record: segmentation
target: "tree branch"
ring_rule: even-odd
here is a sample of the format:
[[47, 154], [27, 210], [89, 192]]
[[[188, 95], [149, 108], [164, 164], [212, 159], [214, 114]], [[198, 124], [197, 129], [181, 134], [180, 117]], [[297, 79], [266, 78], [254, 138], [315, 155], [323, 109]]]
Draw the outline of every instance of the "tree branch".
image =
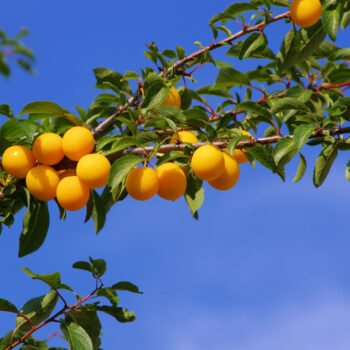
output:
[[[281, 138], [286, 137], [293, 138], [293, 135], [281, 136], [280, 134], [275, 136], [247, 140], [243, 140], [238, 143], [235, 148], [240, 149], [252, 147], [258, 144], [264, 145], [265, 144], [270, 144], [278, 142]], [[108, 158], [113, 161], [119, 158], [128, 154], [132, 154], [140, 156], [146, 156], [154, 150], [153, 145], [148, 147], [139, 147], [132, 149], [128, 149], [118, 153], [114, 155], [110, 155]], [[182, 143], [176, 144], [169, 144], [163, 145], [156, 151], [162, 153], [168, 153], [172, 151], [182, 151], [186, 147], [186, 143]], [[350, 127], [345, 127], [341, 128], [335, 128], [329, 132], [331, 136], [350, 133]], [[311, 135], [309, 139], [319, 138], [324, 136], [323, 130], [315, 130]], [[230, 140], [224, 141], [217, 141], [210, 144], [212, 144], [220, 148], [226, 148]], [[209, 142], [198, 142], [191, 145], [196, 149], [202, 146], [211, 143]]]
[[[80, 306], [80, 305], [86, 301], [90, 300], [92, 296], [96, 294], [98, 290], [102, 288], [103, 286], [102, 281], [100, 285], [101, 286], [96, 286], [96, 287], [90, 294], [76, 302], [75, 304], [71, 305], [69, 305], [65, 304], [64, 307], [52, 316], [46, 320], [35, 326], [33, 325], [31, 329], [28, 332], [15, 342], [10, 344], [9, 346], [4, 349], [6, 350], [10, 350], [22, 343], [24, 343], [27, 338], [39, 329], [52, 322], [57, 322], [56, 318], [63, 314], [68, 310], [73, 310]], [[32, 321], [28, 319], [28, 322], [33, 323]]]
[[[248, 26], [236, 33], [216, 43], [211, 44], [204, 48], [193, 53], [178, 61], [169, 68], [167, 70], [165, 75], [171, 74], [172, 72], [176, 71], [187, 63], [196, 59], [202, 56], [205, 52], [214, 50], [230, 43], [246, 34], [256, 31], [261, 31], [269, 23], [272, 23], [290, 17], [289, 11], [271, 18], [268, 23], [267, 23], [263, 22], [254, 26]], [[100, 134], [111, 126], [112, 126], [116, 118], [122, 113], [130, 107], [134, 106], [139, 100], [139, 95], [138, 90], [128, 101], [124, 106], [119, 107], [118, 111], [114, 113], [97, 126], [92, 132], [95, 137]], [[164, 70], [158, 74], [164, 77]]]

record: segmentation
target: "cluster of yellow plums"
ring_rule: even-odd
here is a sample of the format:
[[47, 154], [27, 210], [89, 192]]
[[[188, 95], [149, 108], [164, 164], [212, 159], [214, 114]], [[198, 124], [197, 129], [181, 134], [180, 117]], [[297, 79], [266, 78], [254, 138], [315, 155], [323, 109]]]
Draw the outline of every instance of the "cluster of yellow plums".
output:
[[[103, 155], [96, 153], [91, 153], [95, 146], [95, 141], [93, 135], [87, 128], [80, 126], [70, 128], [61, 138], [58, 134], [52, 133], [46, 133], [42, 134], [35, 139], [31, 150], [23, 145], [15, 145], [6, 149], [2, 157], [2, 165], [6, 172], [15, 177], [21, 179], [26, 179], [26, 186], [33, 197], [43, 201], [48, 201], [55, 198], [64, 209], [73, 211], [81, 209], [87, 204], [90, 194], [90, 189], [100, 188], [107, 184], [111, 165], [108, 159]], [[60, 162], [65, 157], [78, 162], [76, 168], [57, 171], [52, 167]]]
[[[181, 197], [185, 192], [187, 185], [187, 181], [186, 174], [188, 169], [169, 162], [161, 165], [154, 170], [149, 167], [142, 167], [132, 170], [127, 177], [126, 184], [127, 191], [132, 198], [139, 200], [147, 200], [157, 194], [162, 198], [168, 200], [175, 200]], [[193, 153], [191, 164], [192, 170], [197, 177], [208, 182], [213, 188], [224, 191], [231, 189], [238, 181], [240, 172], [238, 164], [246, 163], [248, 160], [243, 150], [235, 149], [232, 157], [227, 150], [223, 151], [212, 145], [208, 144], [200, 147]], [[196, 136], [191, 131], [180, 131], [170, 139], [170, 143], [195, 143], [199, 142]], [[243, 135], [252, 136], [246, 131], [242, 131]]]
[[[6, 149], [2, 157], [2, 166], [6, 172], [17, 178], [26, 180], [26, 185], [31, 195], [42, 201], [48, 201], [55, 198], [64, 209], [74, 211], [83, 208], [88, 202], [91, 189], [101, 188], [107, 184], [111, 165], [108, 159], [100, 153], [93, 153], [95, 145], [94, 137], [88, 129], [82, 126], [75, 126], [68, 130], [62, 137], [54, 133], [44, 133], [36, 138], [31, 149], [22, 145], [15, 145]], [[157, 194], [162, 198], [168, 200], [175, 200], [184, 195], [187, 185], [188, 168], [179, 166], [172, 161], [161, 165], [154, 170], [148, 167], [139, 167], [132, 170], [126, 178], [126, 188], [129, 195], [138, 200], [147, 200]], [[233, 187], [239, 178], [239, 164], [249, 161], [243, 151], [235, 149], [232, 157], [227, 151], [222, 151], [212, 145], [206, 145], [197, 149], [193, 154], [191, 165], [194, 174], [199, 178], [208, 182], [213, 187], [220, 190], [227, 190]], [[180, 131], [171, 138], [170, 143], [195, 143], [199, 142], [195, 134], [189, 131]], [[171, 87], [168, 95], [162, 105], [181, 106], [181, 97], [175, 88]], [[75, 169], [55, 170], [54, 166], [61, 162], [64, 157], [77, 162]], [[247, 132], [242, 130], [242, 134], [252, 136]]]

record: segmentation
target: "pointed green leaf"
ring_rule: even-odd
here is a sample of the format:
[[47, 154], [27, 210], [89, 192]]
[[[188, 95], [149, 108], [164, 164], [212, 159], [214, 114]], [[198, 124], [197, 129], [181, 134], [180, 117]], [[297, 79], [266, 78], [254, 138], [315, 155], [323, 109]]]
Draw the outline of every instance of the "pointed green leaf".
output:
[[329, 6], [323, 6], [322, 9], [322, 22], [325, 29], [330, 38], [335, 42], [336, 38], [340, 23], [341, 19], [342, 12], [342, 8], [343, 6], [342, 1], [339, 1], [335, 4], [333, 4]]
[[0, 107], [0, 115], [3, 115], [8, 117], [9, 118], [13, 118], [13, 113], [10, 105], [5, 104], [1, 104]]
[[317, 159], [316, 164], [314, 169], [313, 180], [315, 187], [319, 187], [324, 182], [336, 157], [338, 152], [337, 145], [334, 143], [325, 146]]
[[92, 271], [92, 266], [89, 262], [83, 261], [77, 261], [79, 262], [75, 262], [72, 266], [73, 268], [87, 271], [92, 273], [93, 269]]
[[69, 345], [69, 350], [94, 350], [93, 344], [91, 339], [86, 331], [82, 327], [75, 323], [70, 320], [64, 320], [61, 324], [60, 328], [64, 335]]
[[265, 108], [258, 104], [258, 103], [250, 101], [246, 101], [235, 106], [235, 109], [240, 110], [250, 111], [262, 116], [269, 120], [271, 120], [272, 117], [269, 111]]
[[273, 151], [273, 156], [276, 166], [283, 165], [290, 161], [297, 151], [296, 145], [290, 137], [286, 136], [286, 137], [281, 138], [277, 143]]
[[169, 93], [170, 89], [170, 88], [166, 86], [162, 80], [156, 80], [149, 86], [147, 90], [145, 90], [145, 96], [143, 101], [141, 105], [141, 108], [149, 110], [161, 105], [161, 103], [165, 101]]
[[227, 88], [232, 87], [238, 85], [247, 85], [251, 84], [246, 74], [232, 68], [221, 68], [217, 77], [214, 88]]
[[350, 183], [350, 160], [346, 165], [346, 169], [345, 174], [346, 178]]
[[187, 186], [185, 194], [185, 199], [191, 212], [195, 219], [198, 219], [198, 215], [197, 211], [202, 205], [204, 201], [204, 190], [202, 186], [202, 180], [199, 179], [191, 175], [190, 174], [187, 178]]
[[31, 253], [39, 249], [45, 240], [49, 226], [49, 213], [48, 209], [47, 202], [44, 202], [32, 200], [24, 216], [23, 221], [23, 229], [20, 237], [19, 244], [19, 257], [22, 257]]
[[136, 317], [135, 318], [134, 313], [120, 307], [111, 306], [107, 306], [106, 305], [102, 306], [96, 306], [96, 311], [101, 311], [108, 314], [113, 317], [118, 321], [122, 323], [131, 322], [135, 321]]
[[276, 99], [272, 100], [272, 104], [271, 113], [274, 114], [285, 111], [290, 110], [295, 110], [305, 112], [309, 112], [309, 111], [308, 107], [297, 99], [289, 97], [283, 97], [285, 98]]
[[115, 284], [110, 288], [121, 291], [127, 291], [140, 294], [143, 294], [143, 292], [141, 292], [137, 286], [129, 282], [122, 281]]
[[104, 259], [94, 259], [90, 257], [89, 258], [90, 262], [92, 266], [92, 271], [95, 277], [100, 278], [106, 271], [106, 263]]
[[298, 32], [296, 32], [292, 29], [286, 36], [281, 47], [280, 51], [277, 56], [278, 70], [282, 72], [288, 69], [297, 63], [302, 62], [315, 52], [319, 46], [323, 41], [326, 35], [326, 33], [322, 25], [321, 21], [311, 27], [307, 28], [303, 28]]
[[33, 273], [30, 269], [26, 268], [19, 268], [23, 271], [30, 277], [35, 280], [40, 280], [47, 284], [53, 289], [59, 289], [61, 284], [61, 277], [59, 272], [57, 272], [50, 274], [42, 275]]
[[300, 159], [300, 160], [297, 172], [293, 180], [294, 183], [300, 181], [303, 176], [304, 176], [307, 164], [306, 159], [301, 153], [299, 153]]
[[262, 51], [267, 45], [267, 40], [264, 34], [260, 33], [253, 33], [246, 39], [244, 41], [241, 47], [241, 49], [239, 55], [239, 59], [244, 59], [249, 57], [253, 55], [258, 52]]
[[18, 311], [17, 307], [13, 304], [7, 300], [5, 299], [0, 298], [0, 311], [5, 311], [17, 313]]
[[308, 140], [312, 133], [314, 132], [315, 128], [313, 125], [303, 124], [301, 124], [293, 131], [294, 141], [299, 151], [301, 150], [301, 149]]
[[101, 338], [100, 340], [101, 330], [101, 324], [96, 312], [97, 311], [85, 311], [83, 307], [75, 311], [71, 311], [66, 314], [66, 322], [73, 322], [83, 328], [90, 338], [92, 342], [93, 348], [95, 350], [97, 350], [101, 344]]
[[94, 223], [96, 233], [97, 235], [104, 226], [106, 219], [106, 214], [104, 206], [100, 196], [98, 194], [95, 190], [91, 190], [92, 206], [92, 216]]
[[[58, 300], [58, 296], [57, 293], [53, 291], [47, 294], [30, 300], [25, 304], [20, 312], [32, 321], [34, 325], [36, 325], [48, 318], [51, 314]], [[27, 331], [31, 329], [32, 325], [27, 320], [20, 316], [16, 316], [16, 326], [21, 325], [20, 329], [23, 331]]]
[[25, 106], [21, 111], [19, 115], [39, 113], [50, 114], [54, 115], [52, 116], [62, 117], [70, 121], [76, 125], [82, 125], [82, 120], [57, 104], [53, 102], [47, 101], [38, 101], [36, 102], [30, 103]]

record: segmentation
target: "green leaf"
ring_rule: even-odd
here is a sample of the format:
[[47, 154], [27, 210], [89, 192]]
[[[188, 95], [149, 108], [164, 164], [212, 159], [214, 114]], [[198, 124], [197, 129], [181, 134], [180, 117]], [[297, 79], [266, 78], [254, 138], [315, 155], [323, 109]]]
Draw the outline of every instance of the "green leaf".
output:
[[294, 183], [300, 181], [303, 176], [304, 176], [307, 164], [306, 159], [301, 153], [299, 153], [300, 159], [300, 160], [297, 172], [293, 180]]
[[127, 176], [130, 172], [132, 170], [140, 163], [143, 161], [143, 158], [135, 156], [136, 155], [130, 154], [120, 158], [111, 166], [109, 180], [109, 184], [111, 188], [111, 191], [114, 192], [119, 186], [122, 182]]
[[197, 211], [202, 205], [204, 201], [204, 190], [202, 186], [202, 180], [199, 179], [191, 175], [190, 174], [187, 178], [187, 186], [185, 194], [185, 199], [192, 214], [195, 219], [198, 219], [198, 215]]
[[314, 132], [315, 128], [313, 125], [303, 124], [301, 124], [295, 129], [293, 133], [294, 141], [299, 151], [301, 150], [301, 149], [308, 140], [311, 134]]
[[77, 261], [79, 262], [75, 262], [72, 266], [73, 268], [87, 271], [92, 273], [93, 271], [92, 266], [89, 262], [83, 261]]
[[1, 51], [0, 54], [0, 73], [2, 73], [5, 77], [9, 77], [10, 73], [10, 71], [9, 67], [6, 62], [2, 53]]
[[94, 259], [90, 257], [89, 258], [92, 268], [92, 272], [95, 277], [99, 278], [102, 276], [103, 276], [106, 271], [106, 263], [104, 259]]
[[[20, 312], [32, 321], [34, 325], [36, 325], [48, 318], [51, 314], [58, 300], [58, 296], [57, 293], [52, 291], [52, 292], [42, 296], [34, 298], [30, 300], [25, 304]], [[20, 329], [25, 332], [31, 329], [31, 324], [21, 316], [16, 316], [16, 327], [20, 325]]]
[[0, 311], [5, 311], [17, 313], [18, 311], [17, 307], [13, 304], [7, 300], [5, 299], [0, 298]]
[[339, 49], [333, 52], [328, 58], [329, 61], [347, 60], [350, 60], [350, 48], [345, 48], [347, 49]]
[[19, 138], [26, 137], [30, 143], [34, 140], [34, 135], [40, 127], [40, 125], [25, 119], [17, 119], [13, 118], [8, 120], [1, 126], [0, 135], [3, 138], [7, 140], [15, 140]]
[[288, 110], [295, 110], [303, 112], [310, 112], [310, 111], [306, 105], [297, 99], [289, 97], [283, 97], [285, 98], [276, 99], [272, 100], [272, 104], [271, 113], [274, 114]]
[[346, 30], [345, 29], [350, 23], [350, 10], [349, 10], [345, 12], [344, 11], [341, 21], [341, 26], [342, 30]]
[[250, 3], [244, 2], [238, 2], [230, 5], [226, 8], [224, 12], [212, 17], [209, 23], [210, 25], [215, 23], [221, 20], [229, 19], [233, 19], [234, 17], [235, 16], [248, 11], [256, 10], [257, 8], [256, 6]]
[[321, 22], [319, 22], [311, 27], [307, 28], [303, 28], [298, 32], [296, 32], [292, 29], [286, 36], [282, 44], [280, 51], [277, 56], [277, 63], [279, 71], [282, 72], [301, 62], [302, 62], [315, 52], [324, 39], [326, 34]]
[[106, 305], [102, 306], [96, 306], [96, 311], [101, 311], [108, 314], [113, 317], [118, 321], [122, 323], [131, 322], [135, 321], [137, 319], [134, 315], [134, 313], [120, 307], [111, 306], [107, 306]]
[[165, 101], [169, 93], [170, 89], [170, 88], [166, 86], [162, 80], [156, 80], [151, 84], [147, 90], [145, 90], [145, 96], [143, 101], [141, 105], [141, 108], [149, 110], [158, 106], [162, 104], [161, 103]]
[[39, 101], [31, 103], [30, 103], [25, 106], [21, 111], [19, 115], [39, 113], [52, 114], [53, 116], [62, 117], [66, 119], [76, 125], [82, 125], [82, 120], [57, 104], [53, 102], [47, 101]]
[[106, 287], [99, 290], [98, 289], [97, 296], [106, 297], [111, 303], [112, 305], [116, 306], [119, 302], [119, 298], [117, 294], [113, 288], [109, 287]]
[[96, 233], [97, 235], [104, 226], [106, 219], [106, 215], [105, 208], [100, 196], [98, 194], [95, 190], [91, 190], [92, 206], [92, 216], [94, 223]]
[[101, 324], [96, 312], [97, 311], [85, 311], [83, 307], [76, 310], [78, 311], [73, 311], [73, 310], [66, 314], [66, 318], [65, 322], [73, 322], [78, 325], [86, 331], [92, 342], [93, 348], [94, 350], [98, 349], [101, 344], [100, 333], [101, 335]]
[[65, 319], [61, 324], [60, 328], [64, 335], [69, 345], [69, 350], [94, 350], [93, 344], [91, 339], [86, 331], [80, 326], [76, 323], [72, 322], [71, 320]]
[[127, 71], [124, 75], [122, 79], [121, 80], [121, 81], [133, 79], [141, 79], [138, 73], [131, 71]]
[[113, 285], [111, 288], [115, 290], [124, 291], [128, 291], [133, 293], [142, 294], [144, 293], [142, 292], [141, 292], [137, 286], [129, 282], [122, 281]]
[[345, 174], [346, 178], [350, 183], [350, 160], [346, 165], [346, 169]]
[[262, 51], [267, 45], [267, 40], [264, 34], [260, 33], [253, 33], [246, 39], [244, 41], [241, 47], [241, 49], [239, 55], [239, 59], [241, 60], [247, 58], [248, 58], [258, 52]]
[[196, 93], [200, 95], [204, 95], [217, 96], [227, 98], [232, 98], [232, 96], [228, 89], [224, 88], [215, 88], [215, 87], [210, 85], [206, 85], [196, 90]]
[[121, 91], [127, 92], [128, 94], [132, 94], [129, 84], [126, 80], [122, 81], [123, 77], [121, 74], [113, 70], [101, 67], [93, 69], [95, 75], [96, 81], [96, 87], [106, 90], [111, 90], [117, 93]]
[[286, 136], [286, 137], [281, 138], [277, 143], [273, 151], [273, 156], [276, 166], [283, 165], [290, 161], [297, 151], [296, 145], [290, 137]]
[[178, 46], [176, 46], [177, 55], [179, 59], [180, 60], [184, 58], [185, 56], [185, 51], [182, 47]]
[[49, 226], [49, 213], [48, 209], [47, 202], [32, 200], [24, 216], [23, 221], [23, 229], [20, 237], [19, 244], [19, 257], [22, 257], [31, 253], [39, 249], [45, 240]]
[[227, 88], [232, 87], [238, 85], [247, 85], [251, 84], [246, 74], [232, 68], [221, 68], [217, 77], [214, 88]]
[[325, 146], [317, 159], [316, 164], [314, 169], [313, 180], [315, 187], [319, 187], [324, 182], [336, 157], [338, 152], [337, 145], [334, 143]]
[[335, 42], [336, 38], [340, 23], [342, 14], [342, 10], [343, 6], [342, 1], [338, 1], [337, 4], [332, 5], [328, 6], [322, 6], [322, 22], [325, 29], [330, 38]]
[[0, 115], [3, 115], [8, 117], [9, 118], [13, 118], [13, 113], [10, 105], [5, 104], [1, 104], [0, 107]]
[[30, 269], [26, 268], [19, 268], [23, 271], [30, 277], [35, 280], [40, 280], [47, 284], [53, 289], [59, 289], [61, 284], [61, 276], [59, 272], [57, 272], [50, 274], [42, 275], [33, 273]]
[[255, 102], [250, 101], [246, 101], [235, 106], [235, 109], [249, 111], [253, 112], [264, 117], [269, 120], [273, 119], [272, 118], [272, 117], [268, 110]]

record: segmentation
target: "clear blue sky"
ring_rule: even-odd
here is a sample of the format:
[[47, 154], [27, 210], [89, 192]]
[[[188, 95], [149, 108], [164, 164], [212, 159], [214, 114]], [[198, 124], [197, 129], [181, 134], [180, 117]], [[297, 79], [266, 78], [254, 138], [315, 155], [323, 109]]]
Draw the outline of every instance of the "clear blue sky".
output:
[[[38, 273], [61, 271], [63, 280], [82, 293], [88, 292], [94, 283], [86, 273], [71, 269], [72, 262], [89, 257], [106, 258], [109, 269], [105, 279], [106, 284], [126, 280], [136, 283], [145, 294], [139, 295], [120, 294], [121, 304], [136, 312], [137, 320], [130, 324], [118, 324], [108, 317], [103, 317], [103, 349], [230, 350], [309, 350], [350, 349], [350, 258], [349, 254], [350, 238], [347, 226], [349, 187], [344, 175], [348, 154], [339, 155], [324, 186], [316, 190], [312, 184], [312, 169], [317, 153], [314, 149], [308, 149], [309, 168], [303, 180], [295, 185], [291, 181], [298, 166], [294, 160], [287, 168], [287, 183], [260, 166], [254, 169], [249, 165], [242, 166], [240, 179], [235, 189], [222, 193], [205, 186], [206, 199], [197, 222], [193, 220], [182, 198], [174, 203], [155, 198], [144, 203], [129, 199], [116, 205], [109, 214], [107, 224], [97, 238], [91, 223], [83, 225], [84, 211], [70, 214], [65, 222], [59, 222], [56, 207], [51, 205], [52, 221], [47, 241], [39, 251], [22, 259], [17, 259], [18, 239], [21, 229], [21, 214], [11, 230], [5, 230], [0, 238], [0, 263], [3, 279], [0, 297], [7, 298], [21, 307], [28, 298], [43, 294], [44, 289], [40, 282], [29, 279], [18, 267], [28, 267]], [[120, 2], [108, 0], [42, 1], [13, 0], [1, 4], [0, 27], [10, 34], [15, 34], [22, 25], [33, 33], [24, 42], [35, 51], [38, 76], [30, 76], [15, 68], [9, 81], [1, 78], [0, 103], [10, 103], [16, 113], [27, 103], [38, 100], [51, 100], [73, 111], [75, 103], [87, 108], [98, 91], [94, 89], [93, 68], [102, 66], [120, 71], [135, 70], [149, 62], [143, 56], [144, 44], [155, 41], [161, 49], [182, 46], [190, 53], [195, 49], [193, 42], [211, 43], [212, 38], [208, 23], [211, 16], [223, 10], [230, 2], [221, 0], [211, 2], [179, 0], [175, 2], [147, 1]], [[281, 36], [289, 27], [277, 24], [268, 30], [274, 49], [279, 47]], [[206, 67], [195, 76], [200, 82], [211, 82], [216, 78], [212, 70]], [[13, 316], [0, 313], [1, 335], [11, 328]], [[235, 68], [246, 70], [248, 65], [232, 60]], [[41, 330], [40, 337], [47, 337], [56, 327]], [[348, 41], [342, 32], [340, 43], [344, 47]], [[62, 344], [57, 338], [51, 344]]]

